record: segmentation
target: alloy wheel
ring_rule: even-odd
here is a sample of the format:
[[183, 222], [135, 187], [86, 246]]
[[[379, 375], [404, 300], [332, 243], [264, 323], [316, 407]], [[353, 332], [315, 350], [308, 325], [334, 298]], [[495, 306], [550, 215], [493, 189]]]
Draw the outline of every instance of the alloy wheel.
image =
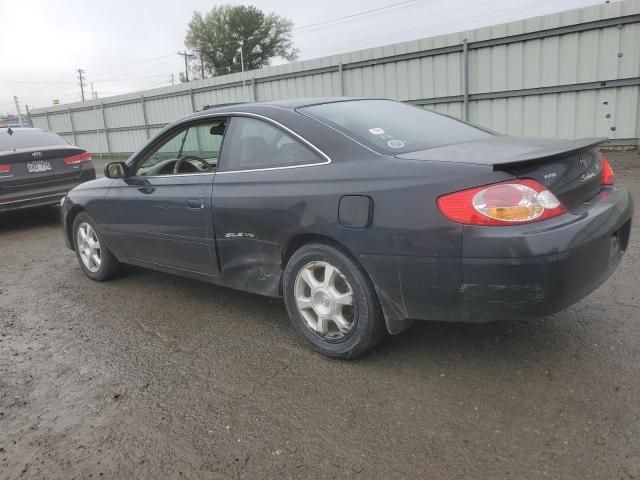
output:
[[83, 222], [78, 226], [77, 233], [77, 250], [84, 265], [90, 272], [94, 273], [99, 270], [102, 262], [100, 242], [94, 229], [88, 222]]
[[299, 271], [296, 277], [294, 287], [294, 295], [297, 308], [307, 327], [322, 338], [329, 341], [341, 341], [346, 339], [353, 331], [356, 321], [353, 291], [348, 281], [338, 268], [325, 261], [315, 261], [307, 264]]

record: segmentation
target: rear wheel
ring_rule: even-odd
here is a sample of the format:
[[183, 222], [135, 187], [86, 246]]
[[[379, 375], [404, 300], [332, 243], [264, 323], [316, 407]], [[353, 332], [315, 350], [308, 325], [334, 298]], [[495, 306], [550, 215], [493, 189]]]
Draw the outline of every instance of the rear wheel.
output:
[[96, 229], [93, 220], [85, 213], [83, 212], [78, 214], [74, 220], [73, 229], [73, 237], [75, 250], [80, 266], [88, 277], [96, 281], [103, 281], [113, 277], [120, 271], [121, 265], [115, 257], [104, 244], [100, 235]]
[[362, 268], [352, 257], [342, 250], [325, 243], [314, 243], [302, 247], [293, 254], [285, 268], [283, 290], [285, 302], [290, 318], [296, 328], [314, 349], [330, 357], [347, 359], [362, 355], [372, 348], [384, 337], [386, 330], [382, 313], [373, 285]]

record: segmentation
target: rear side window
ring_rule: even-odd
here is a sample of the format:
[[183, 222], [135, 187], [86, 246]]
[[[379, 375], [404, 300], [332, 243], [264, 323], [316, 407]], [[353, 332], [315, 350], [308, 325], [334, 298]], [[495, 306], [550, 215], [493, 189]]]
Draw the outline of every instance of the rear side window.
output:
[[298, 111], [327, 125], [350, 137], [380, 154], [393, 155], [428, 149], [444, 145], [483, 139], [493, 135], [489, 132], [446, 116], [437, 114], [424, 109], [401, 103], [387, 100], [356, 100], [323, 104], [299, 108]]
[[0, 151], [8, 151], [26, 148], [36, 148], [50, 146], [69, 145], [64, 139], [55, 133], [51, 132], [18, 128], [13, 129], [13, 134], [9, 136], [8, 129], [0, 128]]
[[225, 136], [222, 169], [228, 171], [310, 164], [325, 161], [320, 156], [297, 140], [275, 126], [261, 120], [245, 117], [233, 117]]

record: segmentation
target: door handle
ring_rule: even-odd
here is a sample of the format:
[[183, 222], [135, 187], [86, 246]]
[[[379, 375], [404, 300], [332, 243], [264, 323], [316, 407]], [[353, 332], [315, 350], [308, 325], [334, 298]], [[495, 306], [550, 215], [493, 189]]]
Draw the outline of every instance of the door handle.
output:
[[188, 199], [187, 201], [187, 205], [189, 209], [194, 210], [200, 210], [204, 208], [204, 200], [200, 199]]

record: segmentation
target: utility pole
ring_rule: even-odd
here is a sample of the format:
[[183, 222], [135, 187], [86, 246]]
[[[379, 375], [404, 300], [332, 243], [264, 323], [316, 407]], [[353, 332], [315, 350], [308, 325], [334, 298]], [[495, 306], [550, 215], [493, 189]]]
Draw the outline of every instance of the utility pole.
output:
[[14, 96], [14, 101], [18, 118], [18, 121], [21, 126], [23, 126], [23, 117], [21, 112], [20, 107], [19, 101], [17, 96]]
[[33, 127], [30, 110], [29, 111], [29, 107], [26, 103], [25, 105], [26, 117], [26, 122], [29, 127]]
[[175, 76], [172, 72], [171, 74], [171, 82], [172, 86], [175, 86]]
[[244, 74], [244, 69], [243, 50], [243, 42], [241, 39], [240, 44], [240, 50], [239, 48], [241, 63], [241, 70]]
[[79, 81], [80, 89], [81, 87], [81, 92], [82, 102], [86, 101], [85, 100], [84, 88], [86, 85], [86, 83], [83, 76], [84, 70], [82, 69], [77, 69]]
[[90, 82], [91, 89], [92, 99], [97, 99], [97, 93], [94, 89], [94, 87], [93, 82]]
[[184, 56], [185, 70], [185, 76], [186, 82], [189, 82], [188, 65], [188, 58], [192, 58], [196, 56], [192, 54], [187, 53], [189, 52], [183, 51], [185, 52], [178, 52], [177, 51], [178, 55]]

